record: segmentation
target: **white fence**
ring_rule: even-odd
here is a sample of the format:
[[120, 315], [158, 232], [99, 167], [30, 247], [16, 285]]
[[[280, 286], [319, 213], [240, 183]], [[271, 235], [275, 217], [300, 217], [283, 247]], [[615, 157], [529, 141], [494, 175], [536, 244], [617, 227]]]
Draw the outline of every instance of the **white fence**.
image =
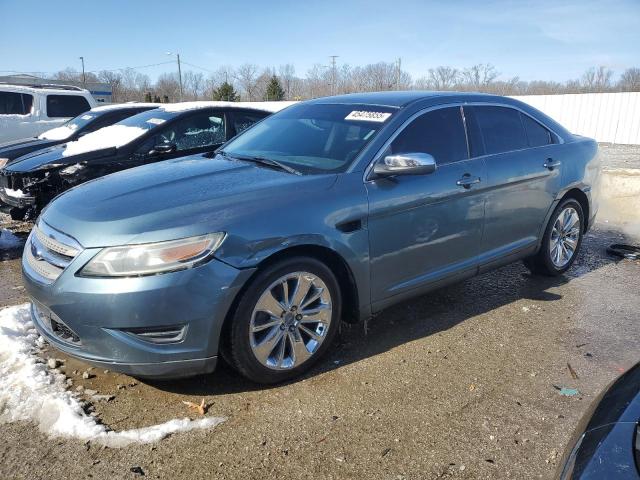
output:
[[604, 142], [624, 144], [640, 144], [640, 92], [625, 92], [621, 93], [603, 93], [517, 96], [513, 97], [530, 105], [542, 111], [560, 123], [573, 133], [593, 138], [600, 142]]

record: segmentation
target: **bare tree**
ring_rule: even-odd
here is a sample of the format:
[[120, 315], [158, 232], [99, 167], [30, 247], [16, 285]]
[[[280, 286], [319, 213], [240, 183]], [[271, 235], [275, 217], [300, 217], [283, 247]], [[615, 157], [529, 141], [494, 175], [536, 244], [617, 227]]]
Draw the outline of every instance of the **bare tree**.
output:
[[291, 97], [292, 84], [293, 84], [295, 77], [295, 67], [291, 64], [280, 65], [278, 76], [283, 88], [285, 95], [285, 99], [289, 100]]
[[477, 64], [463, 70], [461, 74], [461, 80], [462, 84], [457, 86], [458, 87], [462, 86], [465, 89], [480, 90], [490, 84], [500, 75], [492, 64], [486, 63], [488, 64]]
[[238, 68], [236, 72], [236, 78], [242, 90], [246, 100], [253, 101], [256, 96], [256, 87], [258, 76], [259, 67], [254, 64], [245, 63]]
[[428, 88], [436, 90], [449, 90], [453, 88], [460, 79], [460, 72], [455, 68], [447, 66], [441, 66], [429, 69], [427, 78], [425, 83]]
[[98, 73], [98, 79], [100, 82], [107, 83], [111, 87], [112, 93], [112, 102], [120, 101], [121, 90], [122, 86], [122, 76], [119, 72], [115, 71], [104, 70]]
[[582, 77], [581, 82], [584, 91], [591, 92], [603, 92], [609, 90], [611, 86], [611, 80], [613, 75], [613, 71], [604, 66], [597, 67], [592, 67], [585, 72]]
[[180, 87], [178, 78], [176, 73], [162, 73], [158, 78], [156, 82], [154, 90], [157, 95], [161, 98], [168, 97], [169, 101], [177, 101], [179, 97], [179, 91]]
[[623, 73], [620, 78], [617, 85], [621, 90], [626, 91], [640, 91], [640, 68], [628, 68]]
[[199, 72], [187, 71], [183, 73], [183, 88], [186, 94], [186, 97], [190, 100], [198, 100], [204, 95], [205, 83], [205, 79], [203, 74]]

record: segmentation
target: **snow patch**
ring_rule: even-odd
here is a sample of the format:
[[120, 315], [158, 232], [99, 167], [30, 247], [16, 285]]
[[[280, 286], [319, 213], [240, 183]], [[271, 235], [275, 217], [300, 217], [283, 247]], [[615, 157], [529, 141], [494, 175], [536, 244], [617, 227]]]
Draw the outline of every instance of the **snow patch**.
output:
[[0, 310], [0, 423], [23, 421], [35, 422], [43, 432], [53, 437], [71, 437], [85, 441], [89, 440], [112, 447], [124, 447], [133, 443], [149, 443], [156, 442], [172, 434], [191, 430], [212, 428], [224, 421], [222, 417], [207, 417], [195, 420], [187, 418], [170, 420], [164, 423], [147, 427], [117, 432], [108, 430], [105, 426], [97, 423], [93, 417], [86, 415], [80, 404], [73, 394], [66, 390], [64, 375], [48, 368], [36, 354], [38, 348], [44, 344], [44, 340], [39, 336], [30, 319], [29, 304], [5, 308]]
[[48, 130], [38, 136], [38, 139], [55, 140], [63, 140], [71, 136], [78, 127], [75, 125], [64, 125], [59, 127]]
[[111, 111], [125, 108], [140, 107], [158, 107], [162, 105], [157, 103], [139, 102], [128, 102], [130, 103], [114, 104], [104, 105], [90, 109], [91, 112], [96, 112]]
[[[22, 247], [23, 243], [19, 238], [10, 231], [6, 229], [0, 229], [0, 249], [13, 249]], [[2, 350], [0, 346], [0, 361], [2, 358]], [[0, 402], [0, 411], [1, 409], [1, 400]]]
[[168, 112], [180, 112], [188, 110], [213, 107], [224, 108], [249, 108], [261, 110], [269, 112], [276, 112], [296, 103], [298, 103], [293, 101], [250, 102], [236, 102], [214, 101], [196, 101], [192, 102], [185, 102], [163, 105], [161, 109]]
[[67, 143], [62, 155], [66, 157], [113, 147], [119, 147], [127, 144], [146, 133], [148, 130], [138, 127], [117, 124], [108, 126], [86, 135], [75, 141]]

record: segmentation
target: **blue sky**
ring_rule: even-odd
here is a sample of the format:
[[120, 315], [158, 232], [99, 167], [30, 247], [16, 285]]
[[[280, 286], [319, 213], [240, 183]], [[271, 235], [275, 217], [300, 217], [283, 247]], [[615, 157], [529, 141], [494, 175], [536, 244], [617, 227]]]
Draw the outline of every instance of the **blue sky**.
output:
[[[292, 62], [301, 77], [314, 64], [329, 64], [329, 55], [340, 55], [336, 62], [356, 65], [402, 58], [403, 68], [416, 77], [424, 75], [429, 67], [444, 65], [463, 67], [478, 63], [493, 63], [505, 77], [519, 76], [522, 80], [543, 79], [560, 81], [579, 77], [588, 66], [606, 65], [618, 73], [628, 67], [640, 65], [640, 0], [582, 1], [409, 1], [342, 0], [308, 1], [146, 0], [58, 1], [0, 0], [0, 70], [55, 72], [68, 66], [80, 68], [79, 56], [84, 56], [87, 71], [145, 65], [169, 61], [166, 51], [179, 51], [184, 61], [213, 70], [222, 65], [236, 66], [248, 62], [270, 67]], [[159, 72], [172, 70], [171, 64], [139, 70], [154, 78]]]

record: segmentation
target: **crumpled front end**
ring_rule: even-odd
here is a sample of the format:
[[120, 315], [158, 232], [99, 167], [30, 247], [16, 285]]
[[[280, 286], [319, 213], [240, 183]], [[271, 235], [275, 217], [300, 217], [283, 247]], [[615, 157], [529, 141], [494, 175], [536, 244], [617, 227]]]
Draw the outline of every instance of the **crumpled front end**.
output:
[[13, 220], [29, 221], [35, 219], [40, 211], [59, 193], [64, 189], [64, 181], [55, 171], [13, 172], [6, 170], [0, 171], [0, 210], [11, 215]]

